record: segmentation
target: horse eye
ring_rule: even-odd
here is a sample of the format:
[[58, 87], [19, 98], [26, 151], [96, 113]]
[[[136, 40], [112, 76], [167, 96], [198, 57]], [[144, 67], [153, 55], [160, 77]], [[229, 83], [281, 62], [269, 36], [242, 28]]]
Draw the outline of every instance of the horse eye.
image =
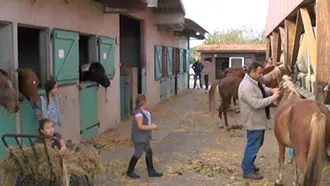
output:
[[36, 81], [34, 79], [33, 84], [36, 84]]

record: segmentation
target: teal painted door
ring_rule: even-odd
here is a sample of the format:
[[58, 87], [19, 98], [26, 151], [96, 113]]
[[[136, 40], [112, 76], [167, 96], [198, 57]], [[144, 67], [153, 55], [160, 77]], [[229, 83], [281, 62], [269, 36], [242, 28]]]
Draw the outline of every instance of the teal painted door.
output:
[[107, 76], [112, 80], [115, 74], [115, 42], [113, 38], [101, 37], [99, 37], [98, 44], [99, 51], [98, 54], [99, 62], [104, 66]]
[[58, 30], [54, 30], [53, 33], [53, 73], [55, 81], [59, 84], [70, 84], [74, 83], [78, 80], [79, 76], [79, 48], [79, 34], [77, 33]]
[[160, 46], [155, 46], [154, 49], [154, 74], [155, 80], [160, 80], [162, 76], [162, 47]]
[[125, 119], [128, 118], [129, 114], [129, 109], [130, 99], [129, 94], [130, 96], [129, 85], [129, 76], [127, 75], [121, 75], [120, 78], [120, 107], [121, 119]]
[[143, 94], [146, 94], [146, 70], [147, 69], [143, 68], [141, 70], [141, 90]]
[[181, 77], [181, 89], [187, 89], [187, 74], [183, 74]]
[[[4, 107], [0, 106], [0, 135], [1, 138], [3, 134], [16, 134], [17, 132], [16, 121], [16, 117], [15, 115], [8, 112], [7, 111]], [[0, 159], [2, 159], [6, 153], [7, 152], [3, 145], [1, 140], [0, 151]], [[11, 139], [9, 139], [5, 140], [12, 146], [16, 146], [16, 142], [15, 141]]]
[[[32, 107], [29, 101], [25, 98], [21, 103], [20, 101], [20, 120], [21, 134], [29, 134], [34, 135], [38, 134], [38, 125], [39, 123], [36, 117], [36, 110], [33, 108]], [[43, 90], [39, 90], [37, 95], [41, 95], [45, 93], [45, 91]], [[26, 139], [24, 139], [23, 142], [24, 144], [29, 145], [30, 145], [30, 142]]]
[[175, 79], [177, 79], [173, 76], [171, 77], [170, 78], [170, 92], [171, 96], [174, 96], [175, 94], [175, 90], [176, 92], [175, 88], [176, 89]]
[[166, 99], [167, 95], [167, 80], [165, 79], [161, 79], [160, 82], [160, 101], [162, 101]]
[[98, 106], [97, 93], [98, 89], [96, 84], [91, 82], [85, 82], [87, 83], [80, 84], [79, 98], [80, 120], [80, 126], [81, 140], [85, 140], [89, 137], [97, 136], [98, 128], [100, 124], [98, 120]]

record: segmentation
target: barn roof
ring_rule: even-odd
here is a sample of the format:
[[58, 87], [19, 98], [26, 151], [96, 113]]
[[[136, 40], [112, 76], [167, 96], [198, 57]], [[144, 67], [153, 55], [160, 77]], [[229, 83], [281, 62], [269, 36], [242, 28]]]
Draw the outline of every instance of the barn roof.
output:
[[299, 7], [308, 4], [312, 3], [316, 0], [269, 0], [269, 5], [268, 9], [266, 26], [265, 31], [265, 36], [267, 36], [283, 22], [283, 20], [290, 16], [292, 12], [293, 12]]
[[214, 45], [203, 45], [197, 46], [196, 50], [199, 52], [218, 52], [243, 53], [261, 53], [266, 52], [266, 45], [262, 44], [216, 44]]

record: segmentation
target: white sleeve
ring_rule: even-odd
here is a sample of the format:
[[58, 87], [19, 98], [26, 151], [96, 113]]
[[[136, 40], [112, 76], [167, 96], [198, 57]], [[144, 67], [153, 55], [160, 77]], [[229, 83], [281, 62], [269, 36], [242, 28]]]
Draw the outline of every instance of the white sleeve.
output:
[[140, 113], [137, 113], [135, 116], [135, 118], [143, 117], [144, 116]]

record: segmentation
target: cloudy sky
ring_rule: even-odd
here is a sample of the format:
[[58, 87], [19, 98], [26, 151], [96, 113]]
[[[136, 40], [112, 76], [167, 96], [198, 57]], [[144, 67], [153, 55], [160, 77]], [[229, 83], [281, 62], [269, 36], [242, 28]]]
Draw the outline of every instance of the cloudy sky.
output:
[[[192, 19], [208, 31], [212, 32], [216, 30], [220, 30], [230, 28], [235, 28], [243, 26], [250, 26], [259, 30], [265, 28], [267, 14], [268, 8], [268, 0], [182, 0], [184, 4], [186, 11], [186, 17]], [[201, 43], [200, 41], [191, 41], [191, 47]]]

